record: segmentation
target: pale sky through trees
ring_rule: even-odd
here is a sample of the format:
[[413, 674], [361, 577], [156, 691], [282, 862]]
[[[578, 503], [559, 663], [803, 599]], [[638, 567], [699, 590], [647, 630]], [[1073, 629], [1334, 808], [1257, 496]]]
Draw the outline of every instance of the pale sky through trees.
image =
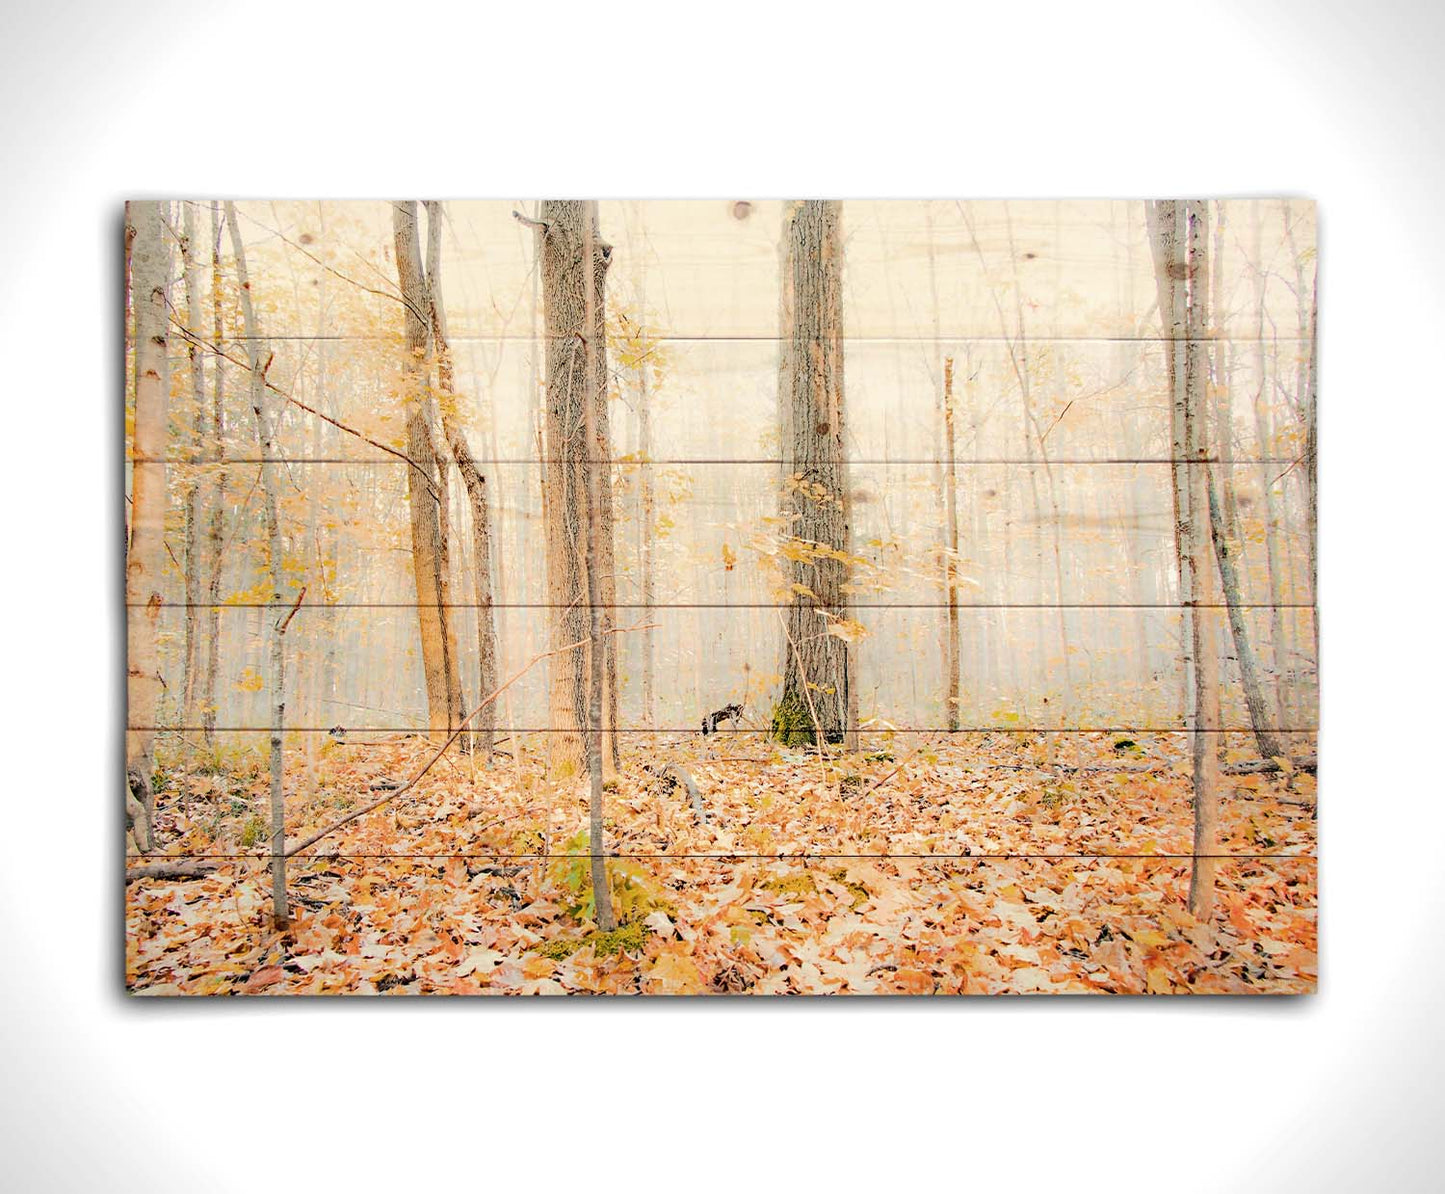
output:
[[[939, 404], [943, 356], [956, 358], [964, 725], [989, 725], [1007, 713], [1043, 725], [1179, 722], [1181, 681], [1169, 652], [1178, 632], [1169, 487], [1168, 400], [1149, 247], [1139, 202], [847, 202], [845, 214], [844, 314], [854, 541], [871, 566], [855, 598], [872, 639], [863, 655], [863, 718], [914, 728], [940, 723], [938, 615], [916, 605], [937, 603]], [[658, 725], [692, 726], [700, 706], [742, 696], [747, 679], [776, 672], [767, 611], [742, 607], [776, 601], [776, 576], [759, 565], [776, 511], [778, 270], [782, 204], [721, 201], [601, 202], [600, 225], [613, 246], [608, 318], [628, 317], [656, 346], [652, 432], [658, 493], [660, 606], [659, 654], [678, 674], [662, 693]], [[316, 401], [323, 367], [325, 410], [390, 447], [403, 443], [395, 387], [401, 309], [395, 295], [387, 203], [238, 203], [252, 262], [253, 290], [275, 358], [267, 378], [304, 401]], [[488, 470], [495, 517], [505, 547], [500, 606], [528, 606], [543, 599], [543, 572], [525, 566], [542, 548], [535, 444], [532, 236], [511, 214], [534, 205], [482, 200], [447, 204], [442, 273], [461, 415]], [[1313, 207], [1246, 200], [1215, 205], [1225, 218], [1219, 334], [1230, 337], [1234, 473], [1246, 522], [1246, 600], [1264, 603], [1265, 474], [1284, 475], [1304, 446], [1290, 403], [1302, 346], [1294, 262], [1313, 251]], [[373, 447], [294, 408], [283, 411], [281, 433], [292, 484], [293, 593], [301, 583], [306, 493], [318, 488], [327, 518], [354, 518], [327, 590], [340, 605], [412, 601], [404, 556], [403, 470]], [[1308, 554], [1295, 469], [1276, 484], [1287, 629], [1304, 638]], [[305, 724], [411, 726], [423, 715], [418, 664], [354, 707], [304, 710]], [[416, 655], [399, 613], [348, 609], [336, 615], [355, 670], [392, 669], [394, 649]], [[1058, 517], [1032, 510], [1028, 434], [1012, 362], [1021, 308], [1034, 406], [1057, 484]], [[636, 494], [640, 464], [618, 464], [619, 603], [639, 601]], [[1070, 649], [1081, 675], [1077, 708], [1061, 708], [1055, 678], [1062, 647], [1052, 629], [1039, 641], [1029, 604], [1072, 604]], [[243, 607], [220, 615], [232, 666], [220, 724], [245, 724], [245, 694], [234, 693], [253, 619]], [[613, 359], [613, 439], [619, 457], [636, 454], [635, 372]], [[502, 671], [519, 666], [542, 638], [534, 610], [507, 611]], [[224, 600], [242, 600], [253, 583], [244, 554], [228, 553]], [[541, 677], [528, 677], [513, 699], [519, 725], [538, 724]], [[303, 641], [323, 616], [315, 587], [296, 618]], [[1015, 690], [986, 641], [1008, 644], [1008, 667], [1031, 681]], [[1267, 417], [1263, 441], [1253, 405], [1263, 363]], [[1055, 534], [1064, 554], [1063, 593], [1056, 593], [1051, 554]], [[250, 430], [235, 427], [227, 452], [245, 454]], [[168, 451], [179, 462], [190, 450], [178, 431]], [[1256, 300], [1256, 265], [1265, 272], [1264, 307]], [[1262, 314], [1266, 356], [1252, 350]], [[622, 702], [636, 712], [635, 674]], [[171, 340], [178, 380], [183, 341]]]

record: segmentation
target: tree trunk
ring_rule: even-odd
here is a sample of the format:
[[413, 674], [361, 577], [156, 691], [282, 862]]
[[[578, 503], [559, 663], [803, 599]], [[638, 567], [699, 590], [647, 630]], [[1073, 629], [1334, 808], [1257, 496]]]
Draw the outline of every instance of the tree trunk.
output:
[[1204, 226], [1208, 218], [1202, 203], [1157, 200], [1146, 207], [1159, 291], [1159, 306], [1167, 344], [1173, 451], [1171, 467], [1176, 520], [1176, 547], [1184, 628], [1187, 724], [1192, 736], [1194, 825], [1193, 858], [1188, 904], [1195, 917], [1207, 920], [1213, 907], [1218, 788], [1217, 725], [1210, 724], [1216, 708], [1217, 664], [1212, 627], [1207, 626], [1209, 574], [1204, 567], [1204, 519], [1208, 517], [1205, 477], [1207, 444], [1203, 426], [1208, 380], [1207, 337], [1208, 262]]
[[[605, 656], [599, 665], [603, 680], [605, 729], [616, 730], [617, 695], [613, 637], [610, 633], [615, 594], [612, 540], [610, 460], [612, 455], [606, 410], [605, 277], [612, 249], [599, 238], [595, 204], [574, 200], [544, 200], [536, 226], [541, 273], [546, 347], [544, 483], [552, 647], [589, 639], [590, 607], [595, 609], [603, 632], [594, 646]], [[550, 672], [550, 769], [554, 776], [577, 774], [585, 764], [583, 745], [591, 653], [579, 650], [552, 657]], [[596, 577], [588, 574], [589, 501], [596, 471]], [[616, 761], [615, 732], [609, 757]]]
[[839, 741], [856, 729], [856, 707], [849, 642], [827, 630], [848, 618], [849, 600], [845, 589], [851, 545], [844, 423], [840, 203], [810, 200], [793, 203], [787, 227], [785, 286], [791, 318], [785, 332], [781, 402], [785, 476], [781, 510], [791, 538], [793, 592], [785, 623], [783, 689], [773, 725], [793, 741]]
[[944, 488], [947, 522], [947, 552], [945, 572], [947, 611], [947, 677], [946, 708], [948, 728], [952, 731], [959, 729], [961, 648], [958, 593], [959, 525], [957, 498], [957, 472], [953, 398], [954, 360], [949, 356], [944, 362], [944, 435], [945, 463]]
[[199, 494], [206, 407], [205, 394], [204, 359], [199, 341], [201, 336], [201, 268], [197, 247], [193, 201], [183, 201], [181, 246], [186, 303], [187, 349], [191, 386], [189, 465], [185, 485], [184, 512], [184, 588], [185, 597], [182, 698], [182, 725], [198, 725], [199, 655], [198, 625], [202, 571], [199, 555]]
[[[228, 480], [227, 470], [223, 463], [216, 466], [215, 496], [208, 529], [209, 551], [209, 573], [205, 628], [206, 666], [201, 695], [201, 720], [205, 742], [213, 743], [217, 716], [216, 703], [220, 640], [219, 609], [221, 594], [224, 518]], [[223, 461], [226, 455], [224, 409], [224, 337], [221, 262], [221, 236], [222, 220], [218, 202], [211, 202], [212, 281], [212, 304], [214, 357], [212, 383], [211, 433], [217, 457]]]
[[[440, 201], [427, 201], [428, 227], [428, 267], [425, 281], [436, 353], [440, 409], [444, 432], [469, 500], [473, 535], [473, 587], [477, 610], [479, 702], [495, 690], [498, 684], [495, 626], [492, 587], [492, 556], [489, 502], [485, 478], [479, 471], [457, 413], [453, 363], [447, 333], [440, 278], [440, 236], [442, 209]], [[496, 704], [491, 702], [471, 723], [477, 747], [489, 762], [494, 745]]]
[[159, 671], [158, 630], [167, 492], [165, 457], [167, 428], [167, 285], [169, 270], [161, 204], [153, 200], [128, 203], [126, 239], [129, 245], [130, 289], [133, 311], [134, 392], [135, 402], [130, 524], [126, 572], [128, 683], [128, 722], [126, 752], [128, 828], [138, 850], [150, 850], [154, 820], [154, 739], [162, 682]]
[[249, 369], [249, 392], [262, 464], [260, 477], [267, 534], [267, 570], [274, 618], [270, 638], [267, 688], [271, 713], [269, 738], [271, 874], [274, 924], [280, 929], [289, 922], [286, 886], [285, 847], [284, 772], [285, 658], [284, 637], [290, 614], [280, 608], [284, 552], [277, 503], [278, 475], [276, 432], [280, 412], [279, 405], [274, 415], [268, 413], [266, 371], [271, 361], [268, 346], [262, 339], [250, 290], [245, 254], [233, 202], [225, 203], [239, 289]]
[[1318, 565], [1317, 413], [1317, 370], [1318, 348], [1317, 321], [1318, 312], [1317, 289], [1318, 277], [1317, 272], [1312, 282], [1309, 327], [1309, 350], [1307, 358], [1308, 380], [1305, 390], [1306, 400], [1305, 456], [1307, 499], [1308, 556], [1310, 575], [1310, 612], [1315, 661], [1315, 683], [1318, 690], [1319, 676], [1319, 644]]
[[1264, 502], [1264, 534], [1270, 614], [1270, 664], [1273, 676], [1274, 706], [1278, 725], [1286, 725], [1287, 708], [1284, 675], [1287, 662], [1282, 565], [1278, 531], [1281, 521], [1275, 471], [1269, 462], [1274, 453], [1274, 433], [1268, 397], [1270, 377], [1265, 345], [1265, 312], [1267, 281], [1262, 250], [1261, 226], [1262, 220], [1261, 203], [1255, 200], [1252, 213], [1252, 267], [1256, 313], [1254, 351], [1256, 377], [1253, 405], [1258, 455], [1262, 462], [1258, 467]]
[[1217, 862], [1218, 736], [1218, 658], [1213, 614], [1216, 607], [1205, 559], [1209, 512], [1206, 489], [1208, 441], [1206, 433], [1207, 390], [1209, 374], [1207, 296], [1208, 292], [1207, 205], [1192, 200], [1183, 206], [1187, 228], [1187, 330], [1185, 386], [1186, 451], [1189, 462], [1189, 514], [1187, 550], [1191, 559], [1191, 639], [1196, 665], [1193, 709], [1194, 855], [1189, 897], [1190, 911], [1200, 920], [1208, 919], [1212, 911]]
[[415, 201], [393, 202], [393, 227], [399, 282], [405, 307], [406, 338], [404, 367], [407, 440], [407, 455], [413, 463], [407, 467], [413, 567], [430, 728], [441, 741], [460, 724], [463, 710], [444, 533], [446, 494], [435, 433], [435, 404], [429, 383], [430, 329], [430, 301], [422, 263]]
[[1317, 284], [1319, 275], [1316, 270], [1308, 285], [1310, 299], [1306, 307], [1306, 281], [1305, 258], [1298, 247], [1291, 204], [1287, 200], [1283, 207], [1287, 239], [1295, 272], [1295, 289], [1299, 335], [1309, 343], [1297, 367], [1295, 406], [1305, 445], [1302, 456], [1308, 535], [1308, 556], [1313, 637], [1318, 668], [1318, 623], [1315, 587], [1317, 580], [1317, 475], [1316, 446]]
[[[605, 856], [603, 750], [602, 730], [604, 671], [615, 697], [615, 661], [606, 649], [607, 630], [603, 600], [604, 589], [598, 568], [604, 567], [601, 548], [604, 532], [610, 543], [612, 519], [604, 514], [604, 476], [610, 477], [610, 452], [591, 460], [587, 469], [587, 526], [585, 554], [589, 616], [587, 754], [589, 781], [589, 854], [598, 929], [607, 932], [615, 928]], [[586, 387], [588, 391], [584, 401], [585, 440], [591, 453], [608, 443], [597, 423], [599, 396], [605, 413], [605, 320], [601, 313], [604, 283], [598, 268], [598, 223], [596, 202], [590, 202], [583, 213], [583, 260]], [[601, 251], [603, 272], [611, 249], [603, 245]], [[612, 724], [615, 731], [615, 707]]]
[[655, 631], [651, 625], [656, 602], [654, 569], [655, 505], [654, 467], [652, 461], [651, 401], [647, 383], [647, 362], [639, 360], [636, 367], [637, 389], [637, 417], [640, 496], [640, 556], [642, 619], [645, 628], [642, 632], [642, 721], [648, 728], [655, 728]]
[[1233, 552], [1225, 532], [1225, 519], [1212, 474], [1206, 466], [1200, 466], [1205, 474], [1211, 537], [1227, 609], [1229, 625], [1238, 659], [1246, 702], [1257, 747], [1264, 759], [1271, 759], [1286, 753], [1270, 724], [1269, 711], [1259, 677], [1259, 670], [1241, 607], [1240, 583]]
[[1207, 489], [1210, 533], [1246, 702], [1257, 747], [1266, 760], [1277, 756], [1284, 751], [1272, 727], [1256, 656], [1242, 608], [1242, 585], [1236, 560], [1242, 543], [1233, 473], [1233, 395], [1230, 365], [1233, 351], [1218, 325], [1222, 303], [1223, 256], [1225, 217], [1222, 205], [1216, 205], [1215, 253], [1213, 263], [1214, 375], [1216, 395], [1216, 441], [1219, 449], [1220, 479], [1216, 487], [1212, 467], [1200, 464]]

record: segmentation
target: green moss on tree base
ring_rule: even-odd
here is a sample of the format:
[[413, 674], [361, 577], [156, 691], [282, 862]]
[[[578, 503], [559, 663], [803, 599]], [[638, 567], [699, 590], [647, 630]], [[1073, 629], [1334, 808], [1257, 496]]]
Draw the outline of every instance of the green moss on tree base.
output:
[[772, 710], [770, 736], [786, 746], [812, 745], [816, 742], [812, 719], [804, 701], [796, 693], [786, 692]]

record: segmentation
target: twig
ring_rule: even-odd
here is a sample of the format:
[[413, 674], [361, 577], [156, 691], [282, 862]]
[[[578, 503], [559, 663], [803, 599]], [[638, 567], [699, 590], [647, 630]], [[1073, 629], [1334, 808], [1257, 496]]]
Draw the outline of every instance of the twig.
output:
[[1060, 423], [1074, 403], [1074, 400], [1070, 400], [1056, 418], [1045, 431], [1040, 438], [1041, 444], [1059, 423]]
[[290, 610], [282, 621], [277, 625], [276, 629], [278, 634], [284, 635], [292, 619], [298, 610], [307, 592], [307, 586], [303, 585], [300, 590]]
[[292, 240], [277, 229], [270, 227], [256, 218], [248, 212], [243, 211], [239, 213], [267, 232], [275, 236], [287, 245], [301, 253], [327, 272], [369, 294], [402, 304], [420, 320], [426, 322], [426, 316], [402, 295], [394, 294], [368, 286], [334, 268], [300, 244]]
[[[433, 756], [413, 777], [400, 787], [348, 814], [327, 827], [317, 831], [286, 850], [283, 856], [287, 859], [351, 822], [406, 793], [420, 781], [479, 713], [492, 703], [538, 663], [546, 659], [587, 645], [591, 637], [555, 649], [538, 654], [468, 714]], [[607, 633], [621, 633], [650, 628], [652, 624], [613, 629]]]
[[[909, 760], [905, 759], [867, 789], [862, 795], [864, 798], [868, 796], [892, 779], [906, 764]], [[932, 734], [913, 751], [914, 758], [931, 745], [935, 735]]]
[[[418, 471], [423, 477], [431, 495], [440, 502], [441, 497], [426, 468], [402, 452], [378, 441], [303, 402], [274, 384], [263, 375], [263, 385], [285, 401], [381, 451], [402, 460]], [[247, 372], [253, 371], [250, 363], [229, 355], [218, 346], [193, 333], [171, 313], [169, 320], [186, 339], [208, 350]]]

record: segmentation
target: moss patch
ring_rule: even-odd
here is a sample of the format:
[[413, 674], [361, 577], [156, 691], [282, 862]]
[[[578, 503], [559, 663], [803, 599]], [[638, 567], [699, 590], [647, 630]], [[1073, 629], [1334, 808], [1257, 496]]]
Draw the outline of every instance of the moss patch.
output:
[[243, 848], [249, 849], [268, 838], [269, 832], [266, 820], [258, 814], [253, 814], [244, 824], [241, 834], [240, 843]]
[[770, 736], [788, 747], [815, 744], [815, 735], [811, 718], [805, 703], [796, 693], [786, 691], [773, 710], [770, 721]]
[[537, 944], [528, 951], [556, 961], [563, 961], [586, 946], [591, 945], [597, 957], [617, 956], [625, 952], [643, 952], [650, 930], [638, 921], [622, 925], [609, 932], [594, 931], [581, 937], [561, 937]]
[[792, 875], [767, 881], [760, 885], [765, 890], [784, 895], [799, 897], [816, 893], [817, 889], [811, 874], [805, 871]]
[[855, 911], [871, 899], [871, 893], [867, 887], [860, 883], [849, 881], [845, 870], [840, 869], [830, 873], [830, 878], [837, 882], [847, 889], [854, 897], [850, 904]]

